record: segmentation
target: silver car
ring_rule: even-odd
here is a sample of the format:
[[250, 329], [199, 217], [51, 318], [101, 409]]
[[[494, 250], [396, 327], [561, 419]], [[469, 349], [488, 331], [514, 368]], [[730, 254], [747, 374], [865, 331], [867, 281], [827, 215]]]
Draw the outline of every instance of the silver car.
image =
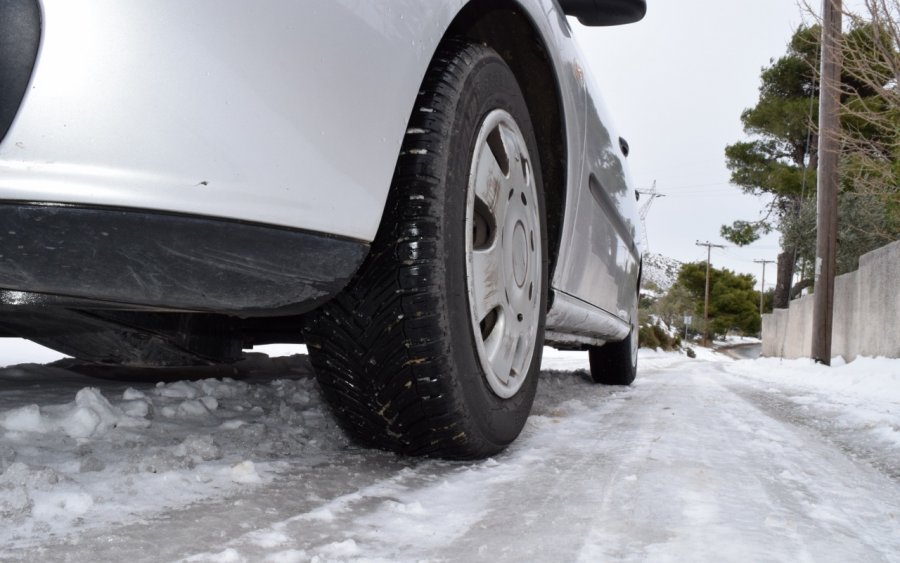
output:
[[5, 0], [0, 7], [0, 335], [28, 338], [89, 363], [149, 367], [215, 365], [239, 361], [245, 348], [272, 342], [305, 342], [321, 388], [341, 424], [358, 442], [407, 454], [467, 458], [493, 455], [514, 440], [524, 425], [535, 394], [543, 345], [588, 351], [594, 381], [629, 385], [636, 375], [637, 301], [641, 259], [635, 197], [625, 160], [629, 150], [606, 113], [572, 37], [567, 14], [590, 26], [635, 22], [644, 16], [645, 0], [355, 0], [246, 2], [234, 0]]

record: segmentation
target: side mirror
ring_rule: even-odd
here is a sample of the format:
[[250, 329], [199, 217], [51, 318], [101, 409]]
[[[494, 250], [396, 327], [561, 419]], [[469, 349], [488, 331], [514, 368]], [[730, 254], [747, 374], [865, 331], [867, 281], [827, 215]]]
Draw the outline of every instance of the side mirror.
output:
[[582, 24], [588, 26], [609, 26], [633, 23], [641, 20], [646, 12], [646, 0], [558, 0], [565, 15], [577, 17]]

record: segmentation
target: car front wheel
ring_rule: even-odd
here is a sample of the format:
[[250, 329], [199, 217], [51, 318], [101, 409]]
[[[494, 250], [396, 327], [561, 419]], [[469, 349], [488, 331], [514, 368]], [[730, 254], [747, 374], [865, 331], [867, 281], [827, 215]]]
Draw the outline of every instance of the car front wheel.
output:
[[444, 44], [425, 77], [403, 144], [382, 222], [369, 256], [347, 289], [319, 312], [306, 333], [311, 359], [326, 397], [344, 428], [363, 443], [407, 454], [462, 458], [484, 457], [499, 452], [521, 433], [535, 395], [542, 350], [547, 293], [547, 245], [540, 163], [528, 110], [516, 79], [501, 57], [488, 47], [455, 40]]

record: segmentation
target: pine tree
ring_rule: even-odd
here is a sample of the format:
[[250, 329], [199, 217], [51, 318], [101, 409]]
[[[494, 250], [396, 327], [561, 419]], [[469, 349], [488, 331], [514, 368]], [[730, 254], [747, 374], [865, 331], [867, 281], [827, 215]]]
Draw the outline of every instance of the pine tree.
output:
[[[762, 71], [759, 103], [755, 107], [745, 110], [741, 117], [745, 130], [753, 139], [726, 146], [726, 160], [734, 183], [748, 194], [773, 196], [762, 219], [755, 221], [739, 221], [721, 228], [723, 237], [738, 245], [746, 245], [775, 228], [782, 234], [774, 301], [775, 307], [784, 308], [799, 290], [812, 284], [812, 272], [791, 289], [794, 270], [798, 262], [812, 263], [815, 256], [815, 190], [816, 186], [818, 85], [817, 68], [819, 26], [799, 27], [792, 38], [785, 55]], [[841, 193], [839, 197], [838, 273], [855, 269], [860, 255], [900, 237], [900, 200], [897, 195], [900, 184], [900, 94], [896, 78], [900, 61], [895, 29], [884, 28], [884, 20], [855, 18], [843, 41], [845, 65], [842, 75], [841, 118]]]
[[[730, 270], [710, 268], [710, 291], [709, 310], [710, 330], [712, 334], [724, 334], [733, 329], [737, 329], [745, 334], [755, 334], [759, 332], [761, 321], [759, 314], [759, 293], [754, 290], [755, 279], [750, 274], [737, 274]], [[690, 296], [689, 302], [694, 304], [693, 314], [702, 320], [704, 303], [706, 266], [705, 262], [685, 263], [679, 272], [678, 279], [670, 290], [670, 294], [685, 292]]]
[[[727, 166], [731, 171], [731, 181], [747, 193], [754, 195], [770, 194], [774, 196], [763, 219], [755, 221], [740, 221], [722, 228], [722, 236], [733, 243], [743, 246], [752, 242], [796, 216], [815, 189], [815, 171], [817, 163], [816, 137], [810, 127], [811, 122], [817, 119], [818, 84], [815, 71], [820, 30], [818, 26], [797, 29], [789, 44], [787, 53], [762, 71], [759, 103], [741, 114], [741, 120], [746, 131], [754, 140], [734, 143], [725, 148]], [[786, 307], [798, 253], [796, 240], [782, 239], [782, 251], [778, 257], [775, 296], [775, 307]]]

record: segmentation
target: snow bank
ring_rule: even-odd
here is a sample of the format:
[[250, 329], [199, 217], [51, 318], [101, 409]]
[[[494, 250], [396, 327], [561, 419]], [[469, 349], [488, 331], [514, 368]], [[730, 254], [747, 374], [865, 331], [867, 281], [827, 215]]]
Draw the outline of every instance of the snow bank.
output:
[[125, 384], [113, 381], [98, 381], [50, 367], [28, 365], [0, 370], [0, 545], [0, 556], [45, 541], [49, 535], [64, 536], [90, 528], [123, 522], [213, 496], [221, 496], [269, 482], [283, 469], [285, 459], [343, 447], [347, 442], [326, 411], [310, 374], [300, 378], [267, 380], [252, 384], [227, 378], [152, 384]]
[[820, 413], [821, 424], [839, 429], [843, 433], [850, 433], [858, 447], [873, 449], [886, 448], [900, 457], [900, 359], [860, 357], [847, 364], [838, 356], [831, 367], [818, 364], [809, 359], [786, 360], [777, 358], [762, 358], [751, 361], [735, 361], [726, 366], [726, 372], [763, 387], [765, 391], [800, 406], [804, 410], [814, 410]]
[[846, 404], [865, 402], [890, 402], [900, 404], [900, 360], [884, 358], [867, 358], [863, 357], [846, 364], [840, 358], [836, 358], [831, 367], [818, 364], [809, 359], [784, 360], [776, 358], [761, 358], [751, 362], [735, 362], [728, 367], [729, 372], [758, 380], [776, 383], [785, 383], [822, 393], [827, 393], [833, 400]]

